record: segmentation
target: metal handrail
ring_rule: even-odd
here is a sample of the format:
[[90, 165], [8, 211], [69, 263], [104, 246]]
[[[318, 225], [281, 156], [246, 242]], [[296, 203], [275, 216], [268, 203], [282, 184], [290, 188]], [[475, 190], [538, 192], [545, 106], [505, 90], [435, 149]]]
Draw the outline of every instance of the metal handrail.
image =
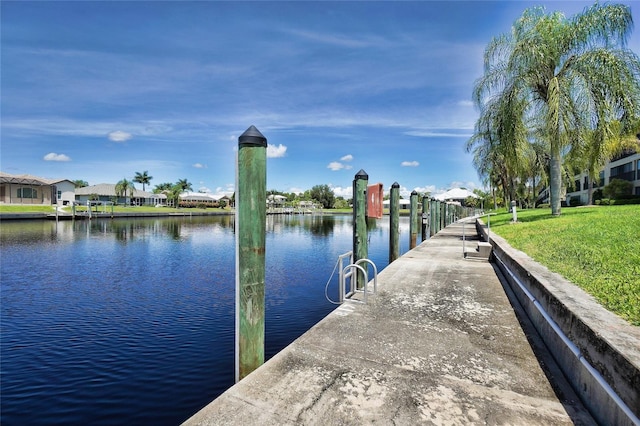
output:
[[[345, 296], [345, 287], [346, 279], [350, 277], [353, 273], [349, 273], [346, 277], [345, 275], [344, 266], [344, 259], [349, 258], [349, 264], [353, 264], [353, 253], [354, 252], [350, 251], [338, 256], [339, 283], [339, 303], [343, 303]], [[349, 297], [353, 294], [350, 292]]]
[[[364, 292], [364, 303], [366, 303], [367, 298], [368, 272], [368, 268], [363, 268], [360, 264], [365, 263], [372, 265], [374, 274], [373, 283], [374, 287], [373, 294], [377, 293], [377, 278], [378, 272], [375, 263], [369, 259], [361, 259], [353, 263], [353, 252], [350, 251], [343, 254], [338, 257], [339, 277], [339, 303], [343, 303], [345, 299], [351, 298], [356, 292]], [[354, 287], [354, 279], [352, 278], [354, 274], [354, 269], [359, 270], [364, 274], [364, 287], [362, 291]], [[349, 292], [346, 288], [346, 280], [351, 277]], [[343, 261], [348, 258], [350, 262], [347, 266], [343, 266], [344, 262]]]
[[[378, 276], [377, 268], [374, 262], [369, 259], [365, 258], [359, 260], [354, 264], [358, 265], [363, 262], [367, 262], [368, 263], [373, 267], [374, 275], [373, 282], [374, 280], [374, 289], [373, 293], [374, 295], [377, 291], [377, 274]], [[368, 269], [367, 267], [367, 271], [368, 273]], [[365, 283], [366, 285], [366, 280]]]
[[[364, 276], [364, 299], [363, 303], [367, 304], [366, 303], [367, 299], [367, 290], [368, 274], [366, 270], [362, 266], [354, 264], [350, 264], [345, 267], [342, 272], [342, 276], [346, 278], [347, 277], [352, 277], [353, 273], [352, 269], [354, 268], [361, 271]], [[349, 294], [344, 294], [344, 297], [350, 298], [356, 292], [353, 287], [354, 287], [354, 280], [352, 279], [350, 283], [351, 287]], [[341, 283], [341, 287], [344, 288], [344, 283]], [[349, 273], [344, 272], [349, 268]], [[341, 299], [345, 300], [344, 299], [341, 295]]]
[[490, 236], [490, 216], [493, 215], [497, 214], [498, 213], [493, 213], [489, 212], [491, 213], [487, 213], [480, 215], [478, 215], [478, 218], [480, 218], [484, 216], [487, 216], [487, 228], [488, 226], [487, 235], [487, 242], [491, 243]]

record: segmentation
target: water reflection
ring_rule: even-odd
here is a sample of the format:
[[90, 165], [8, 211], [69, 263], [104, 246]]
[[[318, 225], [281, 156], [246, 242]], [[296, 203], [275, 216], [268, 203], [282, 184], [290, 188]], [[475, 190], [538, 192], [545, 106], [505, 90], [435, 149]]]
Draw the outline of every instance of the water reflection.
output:
[[169, 218], [145, 218], [125, 219], [121, 218], [63, 221], [41, 220], [19, 221], [3, 221], [0, 227], [0, 241], [1, 245], [22, 244], [34, 244], [46, 241], [62, 243], [75, 241], [88, 238], [113, 238], [117, 241], [128, 242], [147, 239], [151, 236], [168, 236], [176, 241], [187, 237], [203, 227], [212, 225], [214, 229], [234, 229], [234, 215], [226, 215], [224, 216], [200, 217], [187, 218], [183, 217]]
[[[101, 219], [66, 221], [38, 220], [28, 221], [3, 221], [0, 227], [0, 241], [3, 245], [14, 244], [32, 244], [44, 241], [63, 243], [89, 238], [111, 238], [123, 243], [147, 239], [151, 236], [168, 236], [172, 239], [179, 240], [190, 237], [195, 233], [202, 231], [202, 227], [212, 227], [220, 231], [229, 230], [233, 233], [235, 218], [232, 214], [223, 216], [159, 218], [109, 219], [105, 218]], [[352, 232], [351, 215], [268, 215], [266, 221], [266, 232], [276, 234], [292, 232], [309, 232], [312, 236], [325, 237]], [[388, 230], [388, 218], [367, 220], [368, 232], [377, 234]]]
[[[235, 282], [235, 255], [234, 216], [230, 216], [79, 220], [75, 221], [3, 221], [0, 227], [2, 289], [0, 296], [3, 405], [0, 420], [1, 424], [33, 424], [49, 418], [60, 424], [178, 424], [233, 384]], [[267, 216], [265, 354], [270, 357], [314, 325], [336, 307], [325, 299], [325, 287], [339, 255], [352, 249], [352, 215], [334, 216]], [[381, 271], [388, 260], [388, 218], [369, 221], [369, 256]], [[401, 217], [401, 253], [408, 245], [408, 221]], [[328, 288], [331, 299], [337, 300], [337, 279], [335, 275]]]

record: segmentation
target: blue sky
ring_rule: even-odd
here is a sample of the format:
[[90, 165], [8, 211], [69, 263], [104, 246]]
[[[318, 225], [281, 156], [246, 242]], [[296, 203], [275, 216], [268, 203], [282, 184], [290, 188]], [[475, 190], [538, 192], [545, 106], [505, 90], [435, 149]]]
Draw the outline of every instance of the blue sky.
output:
[[[220, 2], [209, 1], [27, 2], [1, 1], [1, 122], [0, 169], [7, 173], [85, 180], [92, 184], [113, 183], [146, 170], [153, 178], [151, 185], [187, 178], [195, 189], [219, 193], [233, 191], [238, 136], [253, 124], [268, 138], [267, 188], [288, 192], [305, 190], [319, 184], [329, 184], [337, 195], [350, 196], [353, 177], [362, 168], [369, 174], [369, 183], [383, 182], [386, 191], [397, 180], [405, 196], [414, 189], [435, 194], [456, 186], [483, 187], [464, 149], [478, 114], [471, 102], [472, 83], [482, 74], [482, 52], [492, 37], [508, 31], [525, 8], [540, 5], [572, 15], [592, 2], [453, 1], [365, 2]], [[640, 2], [622, 1], [631, 6], [636, 26], [640, 24]], [[640, 37], [636, 29], [628, 46], [639, 53]]]

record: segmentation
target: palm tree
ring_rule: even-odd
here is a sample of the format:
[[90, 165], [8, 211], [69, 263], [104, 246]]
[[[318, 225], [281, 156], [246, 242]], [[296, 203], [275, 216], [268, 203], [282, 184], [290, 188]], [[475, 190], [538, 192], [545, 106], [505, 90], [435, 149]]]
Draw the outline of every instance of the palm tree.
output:
[[169, 182], [164, 182], [166, 183], [157, 184], [154, 189], [153, 192], [156, 193], [161, 193], [165, 191], [170, 191], [173, 186], [173, 184]]
[[191, 191], [192, 189], [192, 184], [186, 179], [181, 179], [177, 181], [176, 185], [181, 188], [182, 191]]
[[118, 182], [115, 187], [116, 196], [120, 197], [125, 196], [125, 205], [128, 205], [126, 197], [128, 193], [130, 197], [133, 197], [135, 189], [133, 182], [129, 181], [125, 178]]
[[153, 177], [148, 175], [148, 171], [145, 171], [141, 173], [140, 172], [136, 172], [136, 174], [134, 178], [133, 177], [133, 182], [140, 183], [143, 185], [143, 191], [145, 191], [145, 186], [146, 184], [150, 184], [150, 180], [154, 179], [153, 178]]
[[527, 130], [522, 123], [514, 123], [501, 119], [504, 115], [502, 109], [506, 108], [510, 110], [522, 110], [523, 103], [509, 102], [505, 105], [492, 101], [482, 105], [481, 115], [476, 124], [474, 134], [467, 143], [466, 148], [468, 152], [474, 152], [474, 165], [480, 177], [484, 179], [490, 178], [490, 182], [501, 188], [507, 202], [516, 199], [516, 187], [526, 173], [527, 165], [523, 160], [528, 150]]
[[[548, 149], [551, 208], [553, 215], [559, 215], [562, 184], [562, 160], [572, 150], [588, 150], [587, 134], [598, 128], [613, 136], [614, 131], [624, 134], [631, 133], [633, 122], [640, 114], [640, 59], [625, 46], [633, 27], [629, 6], [597, 3], [569, 19], [559, 12], [546, 14], [543, 8], [528, 8], [515, 23], [510, 34], [504, 34], [493, 39], [484, 51], [485, 73], [474, 86], [474, 99], [481, 112], [481, 121], [487, 113], [491, 116], [492, 133], [500, 140], [500, 145], [521, 144], [521, 137], [541, 142]], [[600, 139], [600, 143], [609, 143], [617, 138]], [[527, 129], [526, 136], [520, 132], [523, 128]]]
[[180, 193], [187, 191], [192, 191], [192, 184], [186, 179], [179, 179], [170, 189], [167, 194], [168, 198], [173, 201], [174, 205], [177, 207], [179, 206], [180, 198]]

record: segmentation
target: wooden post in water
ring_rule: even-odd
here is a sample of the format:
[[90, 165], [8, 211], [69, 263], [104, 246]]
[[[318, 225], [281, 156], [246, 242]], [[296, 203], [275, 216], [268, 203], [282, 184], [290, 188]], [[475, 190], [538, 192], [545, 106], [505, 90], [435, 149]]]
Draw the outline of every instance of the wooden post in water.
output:
[[428, 228], [429, 222], [428, 224], [429, 214], [429, 199], [427, 196], [423, 196], [422, 201], [422, 208], [421, 229], [421, 233], [422, 241], [426, 241], [428, 237]]
[[444, 205], [444, 219], [445, 217], [444, 227], [446, 227], [449, 225], [450, 221], [450, 210], [449, 205], [450, 204], [446, 203]]
[[265, 265], [266, 199], [266, 155], [267, 139], [253, 126], [251, 126], [238, 138], [236, 200], [236, 357], [235, 377], [236, 383], [264, 363]]
[[434, 236], [436, 232], [435, 219], [436, 217], [435, 212], [435, 208], [437, 201], [433, 198], [430, 202], [429, 209], [430, 213], [429, 230], [430, 237]]
[[[353, 187], [353, 250], [354, 262], [368, 257], [367, 224], [366, 212], [367, 200], [366, 196], [368, 183], [368, 174], [362, 169], [354, 176]], [[360, 289], [364, 287], [364, 277], [360, 271], [357, 271], [356, 288]]]
[[390, 218], [390, 222], [389, 263], [391, 263], [399, 257], [400, 250], [399, 249], [399, 191], [400, 185], [396, 182], [394, 182], [391, 187], [390, 192], [390, 208], [389, 212]]
[[438, 200], [434, 200], [431, 207], [432, 211], [432, 221], [433, 225], [432, 232], [432, 236], [438, 233], [438, 210], [439, 202]]
[[418, 211], [417, 206], [417, 193], [414, 189], [410, 196], [410, 240], [409, 249], [412, 249], [416, 247], [417, 239]]

